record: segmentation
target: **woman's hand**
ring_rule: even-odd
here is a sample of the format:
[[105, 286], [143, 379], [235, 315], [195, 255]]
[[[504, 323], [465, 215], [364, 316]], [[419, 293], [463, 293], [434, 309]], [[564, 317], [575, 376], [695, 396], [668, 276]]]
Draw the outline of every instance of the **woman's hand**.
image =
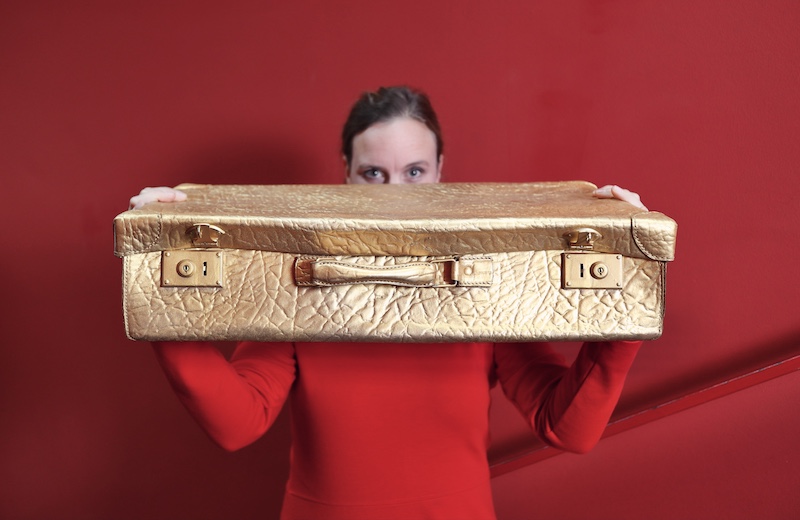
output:
[[147, 187], [141, 190], [140, 194], [131, 198], [130, 201], [129, 209], [136, 209], [140, 208], [146, 204], [153, 202], [177, 202], [186, 200], [187, 196], [185, 192], [168, 187]]
[[606, 185], [594, 191], [593, 195], [598, 198], [604, 198], [608, 199], [612, 198], [627, 202], [645, 211], [648, 211], [647, 207], [641, 202], [640, 196], [636, 193], [615, 185]]

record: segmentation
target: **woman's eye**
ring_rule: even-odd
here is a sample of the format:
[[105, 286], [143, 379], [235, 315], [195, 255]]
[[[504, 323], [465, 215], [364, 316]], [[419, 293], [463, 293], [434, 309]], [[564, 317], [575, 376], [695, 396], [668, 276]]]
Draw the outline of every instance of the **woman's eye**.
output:
[[416, 178], [422, 176], [424, 172], [421, 168], [411, 168], [413, 169], [409, 170], [408, 175], [413, 178]]
[[377, 169], [369, 169], [362, 172], [362, 176], [369, 181], [374, 181], [383, 179], [383, 172]]

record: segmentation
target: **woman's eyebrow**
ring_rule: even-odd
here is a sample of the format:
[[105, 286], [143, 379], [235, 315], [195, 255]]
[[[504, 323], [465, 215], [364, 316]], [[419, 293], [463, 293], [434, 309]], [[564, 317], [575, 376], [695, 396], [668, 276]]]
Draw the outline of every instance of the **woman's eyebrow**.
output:
[[407, 168], [415, 166], [429, 166], [429, 162], [426, 160], [418, 160], [420, 161], [415, 161], [410, 163], [406, 165], [406, 169]]
[[359, 170], [370, 169], [383, 170], [384, 168], [378, 165], [369, 163], [362, 163], [357, 166], [358, 171]]

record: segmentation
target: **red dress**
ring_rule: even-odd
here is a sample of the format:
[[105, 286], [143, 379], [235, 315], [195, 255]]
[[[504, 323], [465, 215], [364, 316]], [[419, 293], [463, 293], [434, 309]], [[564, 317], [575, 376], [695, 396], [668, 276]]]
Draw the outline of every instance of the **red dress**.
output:
[[283, 519], [472, 519], [494, 519], [487, 459], [489, 390], [497, 381], [531, 424], [535, 432], [548, 443], [565, 450], [585, 452], [597, 442], [617, 402], [626, 374], [642, 342], [585, 343], [571, 368], [547, 344], [366, 344], [362, 343], [240, 344], [229, 363], [211, 343], [156, 343], [155, 351], [177, 395], [215, 442], [232, 451], [255, 441], [270, 427], [286, 399], [291, 395], [293, 440], [290, 473], [282, 514]]

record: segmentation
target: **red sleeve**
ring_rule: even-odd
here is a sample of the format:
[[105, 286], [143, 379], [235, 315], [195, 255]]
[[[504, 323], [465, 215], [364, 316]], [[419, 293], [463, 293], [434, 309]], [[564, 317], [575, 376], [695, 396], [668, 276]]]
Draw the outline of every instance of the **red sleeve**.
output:
[[293, 344], [271, 344], [243, 343], [239, 345], [229, 362], [212, 343], [200, 342], [163, 342], [153, 344], [155, 354], [176, 394], [191, 414], [214, 441], [227, 450], [235, 450], [254, 442], [271, 426], [287, 398], [295, 377], [296, 367]]
[[498, 378], [505, 394], [523, 414], [539, 437], [550, 445], [565, 450], [580, 453], [588, 452], [599, 440], [618, 401], [627, 374], [642, 341], [627, 342], [585, 342], [573, 364], [568, 367], [562, 357], [546, 344], [495, 344], [495, 358]]

